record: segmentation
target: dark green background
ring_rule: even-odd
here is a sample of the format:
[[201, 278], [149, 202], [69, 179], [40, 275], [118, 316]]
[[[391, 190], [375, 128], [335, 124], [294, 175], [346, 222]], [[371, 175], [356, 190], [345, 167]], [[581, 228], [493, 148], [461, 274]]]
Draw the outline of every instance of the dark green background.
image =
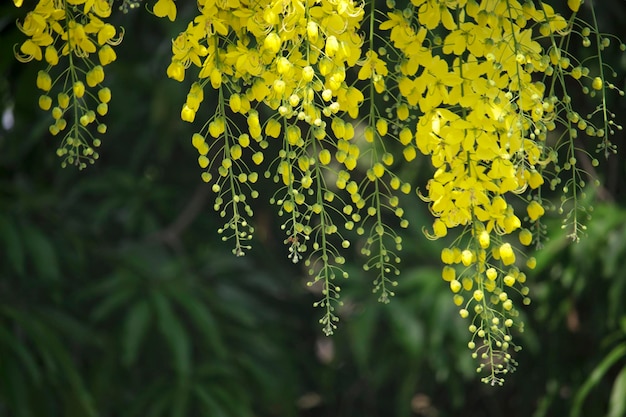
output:
[[[452, 416], [563, 416], [578, 412], [585, 416], [606, 416], [612, 391], [617, 392], [614, 408], [626, 397], [626, 216], [622, 132], [614, 138], [621, 153], [602, 163], [597, 172], [605, 186], [586, 203], [596, 207], [585, 239], [573, 246], [566, 240], [555, 215], [548, 215], [549, 239], [530, 282], [533, 303], [525, 310], [527, 331], [516, 340], [525, 348], [518, 354], [519, 368], [501, 388], [481, 385], [467, 347], [467, 323], [459, 318], [447, 285], [440, 278], [439, 252], [445, 243], [425, 240], [420, 229], [432, 221], [424, 204], [415, 195], [403, 202], [413, 226], [402, 234], [405, 242], [397, 295], [389, 305], [378, 304], [371, 292], [372, 277], [361, 271], [357, 247], [347, 252], [350, 279], [342, 284], [345, 307], [338, 330], [332, 338], [324, 337], [317, 321], [321, 312], [311, 306], [316, 298], [304, 285], [307, 279], [302, 269], [289, 261], [274, 208], [260, 201], [255, 207], [256, 237], [253, 250], [244, 258], [235, 258], [215, 231], [222, 224], [212, 209], [210, 189], [202, 183], [190, 139], [193, 128], [178, 118], [188, 87], [166, 78], [171, 39], [182, 25], [156, 19], [142, 8], [115, 18], [127, 31], [116, 62], [107, 68], [107, 83], [114, 92], [99, 162], [83, 172], [61, 168], [55, 153], [58, 141], [48, 134], [49, 115], [37, 108], [36, 74], [42, 64], [20, 64], [12, 58], [13, 46], [24, 39], [13, 23], [25, 14], [6, 1], [0, 6], [0, 108], [15, 119], [10, 130], [0, 129], [0, 416], [100, 416], [104, 417], [201, 416], [213, 417], [276, 416], [357, 417]], [[603, 0], [597, 8], [602, 29], [625, 37], [626, 2]], [[624, 88], [625, 59], [619, 52], [607, 54], [611, 65], [623, 75], [614, 82]], [[625, 121], [626, 107], [623, 98], [613, 95], [609, 106]], [[192, 2], [178, 12], [184, 20], [193, 12]], [[208, 97], [200, 111], [209, 114], [212, 97]]]

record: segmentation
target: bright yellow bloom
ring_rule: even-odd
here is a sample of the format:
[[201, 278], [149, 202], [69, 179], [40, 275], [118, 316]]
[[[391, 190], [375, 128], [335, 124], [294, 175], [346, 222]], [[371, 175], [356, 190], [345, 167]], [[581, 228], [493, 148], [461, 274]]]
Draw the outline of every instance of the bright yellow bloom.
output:
[[599, 77], [595, 77], [592, 82], [592, 88], [596, 90], [600, 90], [602, 89], [604, 84], [601, 78]]
[[176, 6], [173, 0], [158, 0], [156, 4], [154, 5], [153, 9], [153, 13], [158, 17], [163, 17], [167, 16], [170, 21], [175, 21], [177, 12]]
[[98, 65], [91, 69], [86, 75], [86, 80], [87, 84], [89, 87], [93, 87], [105, 80], [104, 79], [105, 77], [104, 71], [102, 66]]
[[52, 104], [52, 98], [46, 95], [43, 95], [39, 97], [39, 103], [38, 101], [39, 106], [42, 110], [46, 111], [50, 109]]
[[274, 138], [278, 138], [280, 135], [282, 126], [280, 122], [275, 119], [269, 119], [265, 127], [265, 134], [269, 136]]
[[446, 265], [444, 267], [442, 271], [442, 276], [443, 280], [449, 282], [453, 281], [456, 277], [456, 273], [455, 269], [451, 267]]
[[567, 3], [569, 8], [574, 12], [578, 12], [580, 6], [582, 2], [581, 0], [568, 0]]
[[85, 91], [85, 87], [82, 81], [78, 81], [73, 84], [73, 94], [78, 98], [82, 98], [84, 95]]
[[519, 234], [519, 240], [522, 245], [527, 246], [531, 244], [532, 240], [533, 237], [531, 232], [527, 229], [522, 229]]
[[48, 72], [39, 70], [37, 77], [36, 84], [38, 88], [44, 91], [49, 91], [52, 87], [52, 80]]
[[260, 165], [264, 159], [264, 155], [263, 152], [259, 152], [256, 152], [252, 157], [253, 162], [257, 165]]
[[184, 80], [185, 74], [185, 67], [178, 61], [172, 61], [168, 67], [167, 70], [167, 76], [177, 81], [181, 82]]
[[527, 208], [527, 212], [529, 217], [531, 221], [535, 221], [545, 213], [545, 212], [544, 208], [540, 205], [540, 203], [535, 200], [533, 200], [528, 204]]
[[198, 133], [194, 133], [192, 136], [192, 146], [197, 149], [200, 149], [201, 146], [205, 144], [205, 138], [201, 135]]
[[190, 122], [190, 123], [194, 121], [196, 112], [190, 108], [186, 103], [182, 108], [181, 113], [181, 119], [184, 121]]
[[503, 243], [499, 248], [499, 255], [502, 261], [505, 265], [510, 265], [514, 263], [515, 261], [515, 254], [512, 247], [509, 243]]
[[105, 66], [114, 61], [117, 59], [117, 55], [113, 49], [110, 45], [104, 45], [99, 49], [98, 54], [99, 59], [101, 66]]
[[321, 164], [323, 165], [327, 165], [330, 163], [331, 159], [331, 155], [329, 150], [325, 149], [323, 149], [323, 150], [319, 152], [318, 158]]
[[98, 97], [101, 103], [106, 103], [110, 102], [111, 98], [111, 92], [109, 88], [108, 87], [104, 87], [98, 91]]
[[58, 54], [56, 48], [52, 45], [50, 45], [46, 47], [45, 52], [45, 58], [46, 62], [52, 66], [54, 66], [58, 64], [59, 60]]

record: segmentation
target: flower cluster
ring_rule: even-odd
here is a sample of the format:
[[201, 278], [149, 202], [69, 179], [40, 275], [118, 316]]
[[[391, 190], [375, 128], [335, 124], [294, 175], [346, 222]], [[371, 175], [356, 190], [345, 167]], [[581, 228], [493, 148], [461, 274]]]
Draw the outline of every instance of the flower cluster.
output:
[[[40, 108], [51, 113], [53, 121], [49, 128], [50, 133], [55, 136], [61, 134], [63, 138], [57, 150], [57, 155], [63, 158], [63, 166], [74, 165], [81, 169], [99, 158], [96, 149], [102, 141], [89, 130], [89, 125], [95, 125], [98, 134], [104, 134], [108, 127], [97, 119], [107, 114], [111, 93], [110, 89], [102, 85], [105, 78], [104, 67], [117, 59], [114, 48], [121, 40], [122, 36], [115, 27], [105, 21], [111, 14], [111, 3], [107, 0], [40, 0], [26, 16], [23, 22], [18, 22], [18, 28], [29, 38], [15, 49], [16, 58], [22, 62], [45, 60], [48, 66], [38, 72], [36, 83], [42, 94], [39, 99]], [[21, 0], [14, 0], [15, 6], [22, 6]], [[92, 60], [92, 56], [97, 56], [97, 61]]]
[[[265, 174], [281, 186], [271, 199], [285, 220], [282, 226], [290, 257], [295, 263], [302, 259], [313, 277], [311, 284], [322, 282], [322, 298], [317, 304], [327, 311], [321, 320], [327, 335], [333, 332], [337, 318], [333, 308], [338, 302], [340, 287], [332, 282], [337, 275], [346, 277], [341, 252], [351, 244], [342, 237], [342, 231], [353, 230], [367, 238], [363, 251], [370, 259], [364, 268], [378, 270], [375, 287], [384, 302], [394, 293], [389, 288], [396, 284], [390, 277], [399, 272], [394, 265], [400, 260], [394, 251], [401, 247], [401, 239], [382, 217], [382, 212], [388, 211], [399, 217], [401, 226], [407, 226], [396, 192], [408, 193], [411, 188], [388, 169], [394, 162], [393, 155], [385, 150], [384, 140], [392, 136], [386, 119], [378, 114], [370, 89], [381, 94], [388, 70], [371, 45], [362, 57], [363, 39], [359, 31], [366, 16], [373, 23], [374, 9], [368, 14], [361, 4], [351, 1], [273, 1], [256, 2], [240, 1], [223, 2], [199, 1], [198, 8], [200, 13], [172, 43], [172, 60], [166, 72], [173, 79], [183, 82], [190, 67], [197, 66], [197, 79], [193, 82], [181, 111], [181, 119], [194, 123], [208, 83], [218, 92], [218, 106], [191, 140], [198, 151], [203, 180], [212, 182], [216, 196], [215, 209], [229, 219], [220, 230], [225, 240], [234, 239], [234, 254], [243, 255], [252, 232], [247, 216], [252, 214], [246, 198], [259, 196], [253, 186], [259, 175], [256, 167], [263, 164]], [[175, 19], [177, 10], [172, 0], [160, 0], [153, 6], [155, 15]], [[365, 176], [356, 175], [358, 162], [366, 159], [369, 167]], [[367, 93], [369, 101], [367, 116], [360, 112]], [[356, 78], [348, 72], [358, 66], [362, 67]], [[365, 132], [361, 141], [355, 134], [360, 131]]]
[[[449, 283], [462, 318], [472, 317], [469, 329], [473, 336], [468, 346], [481, 361], [478, 371], [486, 370], [485, 383], [502, 383], [502, 375], [515, 368], [509, 349], [514, 346], [510, 330], [514, 325], [523, 328], [512, 295], [520, 293], [524, 304], [530, 303], [526, 278], [517, 259], [522, 252], [515, 247], [515, 241], [526, 247], [541, 238], [540, 218], [546, 211], [540, 192], [549, 165], [557, 161], [561, 147], [570, 155], [574, 152], [575, 124], [589, 135], [606, 137], [606, 130], [595, 128], [572, 109], [565, 82], [566, 77], [589, 78], [587, 69], [575, 64], [561, 47], [562, 39], [570, 36], [574, 20], [567, 21], [544, 2], [536, 7], [532, 2], [452, 0], [442, 1], [413, 0], [407, 9], [392, 11], [379, 28], [390, 31], [390, 38], [400, 55], [397, 85], [402, 100], [419, 115], [415, 127], [415, 144], [422, 153], [429, 156], [435, 171], [422, 198], [427, 202], [435, 219], [430, 237], [436, 239], [446, 236], [451, 228], [463, 229], [451, 247], [442, 251], [443, 279]], [[575, 168], [575, 157], [567, 155], [572, 160], [564, 168], [572, 170], [574, 177], [572, 188], [576, 191], [580, 174]], [[568, 128], [554, 146], [557, 125], [564, 125]], [[602, 90], [602, 77], [591, 80], [593, 89]], [[529, 258], [525, 267], [533, 268], [536, 260]], [[574, 219], [573, 236], [577, 236], [579, 225]], [[524, 216], [520, 215], [519, 205], [525, 205]], [[607, 127], [614, 122], [604, 119]]]
[[[165, 73], [172, 79], [191, 84], [179, 118], [198, 127], [191, 139], [204, 182], [213, 184], [214, 208], [225, 221], [218, 233], [232, 242], [234, 255], [245, 255], [253, 235], [251, 200], [260, 197], [255, 185], [264, 176], [278, 185], [269, 200], [281, 216], [287, 255], [294, 263], [302, 261], [321, 297], [315, 304], [325, 310], [320, 322], [327, 335], [335, 330], [341, 289], [335, 278], [347, 276], [344, 254], [356, 241], [366, 259], [363, 268], [375, 274], [374, 290], [385, 303], [393, 294], [403, 241], [397, 229], [409, 227], [401, 200], [413, 187], [397, 173], [417, 169], [423, 154], [434, 170], [424, 189], [417, 191], [434, 217], [432, 227], [423, 228], [428, 239], [454, 237], [441, 254], [443, 279], [451, 287], [452, 297], [471, 334], [468, 345], [487, 383], [498, 384], [515, 367], [513, 329], [524, 330], [517, 303], [530, 304], [526, 272], [537, 264], [525, 247], [540, 246], [545, 229], [540, 218], [553, 207], [542, 190], [563, 190], [560, 208], [574, 241], [585, 227], [578, 219], [587, 209], [577, 203], [587, 184], [578, 160], [585, 157], [593, 167], [599, 163], [580, 142], [582, 137], [599, 139], [598, 151], [607, 155], [615, 151], [609, 137], [621, 128], [607, 108], [607, 91], [623, 92], [608, 80], [610, 72], [602, 57], [612, 40], [598, 32], [594, 14], [591, 25], [576, 16], [582, 0], [567, 0], [572, 14], [566, 19], [543, 1], [495, 0], [412, 0], [401, 9], [388, 0], [384, 11], [375, 1], [333, 0], [198, 0], [196, 15], [172, 42], [172, 57]], [[113, 49], [122, 35], [104, 20], [112, 13], [110, 0], [40, 0], [19, 26], [28, 38], [15, 51], [19, 61], [46, 60], [49, 68], [38, 73], [37, 86], [44, 92], [38, 104], [53, 114], [52, 135], [66, 130], [68, 113], [73, 123], [57, 152], [68, 163], [83, 167], [98, 157], [93, 148], [101, 143], [87, 129], [94, 122], [100, 134], [107, 128], [96, 119], [106, 113], [111, 91], [102, 85], [105, 66], [117, 58]], [[578, 86], [598, 106], [582, 115], [567, 91]], [[154, 15], [176, 21], [178, 13], [175, 0], [157, 0], [152, 9]], [[598, 52], [580, 61], [567, 50], [575, 39]], [[211, 108], [201, 109], [206, 95], [217, 98]], [[124, 0], [122, 10], [137, 6], [137, 1]]]
[[[215, 209], [229, 219], [220, 232], [236, 240], [234, 253], [242, 255], [253, 230], [247, 217], [253, 215], [245, 197], [256, 198], [257, 165], [265, 168], [264, 175], [280, 185], [270, 202], [279, 207], [291, 260], [304, 259], [314, 282], [323, 281], [321, 306], [327, 310], [321, 321], [327, 334], [333, 332], [340, 287], [332, 283], [335, 276], [345, 276], [341, 251], [351, 244], [341, 236], [352, 229], [365, 238], [361, 251], [368, 259], [363, 268], [377, 271], [375, 290], [385, 302], [391, 294], [402, 242], [385, 213], [397, 215], [401, 227], [409, 226], [399, 199], [412, 188], [393, 172], [399, 158], [411, 165], [419, 152], [428, 156], [435, 170], [424, 192], [418, 191], [436, 218], [428, 238], [443, 238], [454, 228], [462, 230], [451, 246], [442, 252], [443, 280], [448, 281], [462, 318], [472, 317], [470, 347], [486, 372], [485, 382], [502, 383], [502, 376], [513, 369], [511, 328], [523, 328], [514, 299], [530, 303], [524, 268], [534, 268], [535, 258], [520, 262], [525, 253], [522, 247], [540, 243], [543, 230], [540, 220], [547, 208], [540, 189], [550, 177], [549, 166], [554, 166], [555, 175], [549, 180], [552, 190], [561, 182], [559, 172], [570, 170], [573, 178], [564, 185], [564, 191], [573, 190], [573, 200], [584, 185], [574, 157], [578, 132], [603, 138], [602, 149], [612, 150], [608, 135], [619, 127], [611, 119], [604, 99], [594, 114], [602, 114], [597, 128], [592, 115], [584, 119], [575, 111], [567, 92], [569, 80], [576, 80], [589, 95], [615, 87], [605, 82], [602, 61], [597, 78], [562, 47], [577, 32], [586, 44], [594, 27], [563, 17], [543, 2], [452, 0], [412, 0], [402, 11], [390, 0], [385, 14], [371, 2], [360, 4], [348, 0], [290, 1], [265, 0], [260, 2], [207, 0], [198, 2], [199, 14], [172, 43], [172, 60], [166, 74], [182, 82], [191, 66], [197, 67], [197, 74], [181, 111], [181, 119], [194, 123], [208, 83], [218, 92], [217, 110], [204, 118], [203, 127], [192, 137], [205, 182], [214, 181]], [[177, 18], [174, 0], [159, 0], [154, 7], [155, 16]], [[569, 216], [575, 238], [581, 228], [576, 203]], [[575, 13], [581, 2], [571, 1], [568, 6]], [[598, 34], [600, 51], [608, 42]], [[393, 101], [382, 113], [380, 102]], [[557, 164], [564, 153], [567, 163]]]

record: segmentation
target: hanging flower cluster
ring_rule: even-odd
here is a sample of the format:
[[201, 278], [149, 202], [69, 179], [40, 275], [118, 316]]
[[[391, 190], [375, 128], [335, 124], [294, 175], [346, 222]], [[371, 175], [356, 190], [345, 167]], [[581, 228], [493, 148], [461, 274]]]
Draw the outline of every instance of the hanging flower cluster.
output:
[[[102, 85], [105, 75], [104, 67], [116, 60], [117, 56], [113, 48], [121, 42], [122, 36], [115, 27], [105, 21], [111, 15], [111, 3], [107, 0], [40, 0], [17, 27], [29, 38], [16, 48], [15, 55], [20, 62], [45, 61], [48, 67], [38, 72], [36, 85], [43, 92], [39, 99], [39, 108], [51, 113], [53, 120], [48, 129], [53, 136], [61, 135], [62, 139], [56, 154], [63, 159], [63, 166], [74, 165], [81, 169], [98, 159], [99, 155], [95, 149], [102, 143], [90, 129], [90, 125], [95, 125], [97, 133], [104, 134], [107, 129], [106, 124], [99, 122], [99, 118], [107, 114], [111, 95], [110, 89]], [[22, 6], [22, 0], [13, 0], [17, 7]]]
[[[430, 158], [435, 171], [423, 196], [435, 218], [429, 237], [436, 239], [446, 236], [451, 228], [462, 228], [452, 246], [442, 251], [442, 278], [449, 283], [461, 316], [470, 320], [471, 340], [468, 345], [480, 362], [479, 371], [487, 371], [483, 381], [493, 384], [501, 383], [503, 375], [515, 368], [509, 350], [514, 346], [510, 330], [513, 326], [523, 330], [514, 298], [520, 293], [523, 304], [530, 304], [523, 266], [532, 270], [537, 262], [531, 257], [524, 264], [517, 259], [524, 253], [515, 243], [525, 246], [540, 242], [542, 229], [540, 219], [546, 212], [540, 189], [548, 175], [547, 167], [564, 156], [568, 162], [555, 168], [572, 172], [564, 190], [571, 187], [574, 199], [584, 184], [576, 164], [574, 141], [580, 130], [589, 136], [603, 138], [603, 147], [610, 148], [608, 137], [618, 126], [607, 117], [604, 100], [597, 109], [604, 115], [596, 126], [591, 115], [583, 120], [574, 110], [567, 92], [570, 80], [581, 82], [584, 92], [607, 90], [603, 76], [595, 77], [562, 48], [576, 29], [574, 15], [568, 22], [542, 1], [537, 7], [533, 2], [452, 0], [443, 1], [413, 0], [407, 9], [390, 11], [379, 29], [390, 29], [390, 39], [400, 56], [396, 80], [401, 101], [418, 114], [414, 140], [419, 150]], [[582, 208], [574, 207], [569, 214], [572, 238], [577, 239], [581, 228], [577, 214]], [[580, 33], [588, 40], [590, 28], [585, 25]], [[569, 1], [571, 11], [576, 11], [581, 3]], [[560, 125], [566, 128], [564, 133], [556, 133]], [[553, 190], [560, 180], [550, 182]], [[601, 38], [600, 47], [607, 42]]]
[[[264, 164], [265, 174], [281, 186], [270, 200], [285, 219], [282, 226], [290, 257], [295, 263], [303, 259], [313, 278], [311, 284], [322, 282], [322, 299], [316, 304], [326, 310], [321, 320], [325, 333], [332, 334], [337, 318], [334, 309], [339, 297], [340, 287], [332, 282], [336, 276], [347, 277], [341, 252], [351, 244], [342, 237], [342, 231], [355, 229], [358, 234], [366, 236], [364, 252], [370, 259], [365, 268], [379, 271], [374, 285], [383, 301], [388, 300], [399, 257], [393, 252], [401, 246], [401, 239], [383, 219], [381, 212], [388, 211], [400, 218], [400, 226], [408, 226], [394, 191], [408, 193], [412, 188], [387, 170], [394, 162], [393, 154], [384, 151], [382, 140], [388, 133], [388, 121], [378, 114], [373, 97], [369, 96], [369, 115], [362, 120], [361, 107], [367, 93], [350, 79], [349, 69], [361, 66], [357, 79], [370, 81], [377, 93], [385, 89], [383, 78], [389, 70], [372, 49], [362, 56], [363, 38], [360, 32], [366, 12], [361, 4], [351, 1], [322, 2], [240, 1], [228, 2], [200, 1], [198, 7], [200, 13], [172, 43], [172, 60], [166, 72], [173, 79], [182, 81], [190, 67], [197, 67], [197, 76], [190, 89], [181, 111], [181, 119], [194, 123], [207, 85], [218, 91], [218, 109], [203, 121], [203, 126], [192, 138], [204, 180], [211, 183], [216, 196], [215, 209], [228, 220], [219, 231], [225, 240], [234, 239], [234, 254], [243, 255], [253, 231], [248, 218], [253, 214], [247, 199], [259, 196], [254, 187], [259, 175], [258, 166]], [[162, 0], [153, 6], [156, 16], [176, 18], [174, 1]], [[353, 175], [358, 161], [365, 161], [369, 167], [365, 179]]]
[[[568, 0], [571, 16], [566, 19], [545, 2], [509, 0], [412, 0], [401, 9], [391, 0], [382, 8], [373, 1], [331, 0], [197, 0], [197, 14], [172, 42], [172, 59], [165, 73], [172, 79], [191, 83], [180, 117], [198, 128], [189, 140], [197, 152], [202, 180], [212, 184], [214, 208], [225, 221], [219, 231], [224, 241], [232, 241], [234, 255], [245, 255], [253, 235], [251, 200], [259, 197], [256, 185], [261, 175], [274, 181], [278, 189], [268, 198], [282, 217], [287, 256], [295, 263], [303, 262], [322, 296], [315, 304], [325, 310], [320, 321], [326, 334], [334, 333], [341, 289], [335, 278], [348, 276], [343, 253], [354, 243], [345, 237], [355, 231], [366, 269], [375, 273], [374, 290], [385, 303], [393, 294], [403, 240], [396, 230], [409, 226], [401, 200], [413, 187], [398, 176], [399, 167], [417, 167], [424, 154], [433, 168], [432, 176], [418, 194], [428, 205], [435, 222], [423, 230], [429, 239], [454, 237], [441, 253], [443, 281], [448, 282], [461, 317], [468, 320], [469, 346], [486, 383], [499, 384], [515, 365], [512, 329], [523, 330], [517, 303], [530, 304], [526, 272], [537, 264], [524, 247], [539, 246], [545, 230], [540, 218], [553, 207], [541, 192], [561, 188], [564, 195], [558, 208], [575, 241], [585, 227], [579, 219], [588, 209], [577, 203], [585, 187], [585, 173], [577, 164], [580, 154], [596, 165], [598, 161], [579, 144], [582, 137], [599, 139], [598, 150], [607, 156], [615, 150], [609, 139], [620, 127], [606, 106], [608, 91], [624, 93], [606, 79], [609, 70], [601, 56], [611, 40], [598, 32], [596, 18], [590, 25], [576, 17], [582, 0]], [[29, 37], [15, 52], [20, 61], [45, 58], [50, 68], [41, 72], [36, 82], [44, 92], [39, 105], [53, 114], [52, 135], [64, 130], [66, 110], [73, 109], [75, 124], [58, 150], [68, 164], [98, 158], [84, 138], [97, 113], [104, 116], [111, 92], [99, 86], [104, 78], [103, 66], [116, 59], [111, 45], [119, 42], [116, 29], [102, 20], [110, 15], [109, 0], [41, 0], [19, 28]], [[576, 87], [599, 103], [594, 111], [581, 117], [567, 91]], [[152, 9], [155, 16], [177, 19], [175, 0], [157, 0]], [[598, 52], [582, 62], [568, 52], [567, 46], [576, 41]], [[68, 68], [53, 82], [50, 73], [61, 55], [69, 58]], [[48, 93], [55, 84], [62, 84], [56, 106]], [[89, 109], [85, 97], [97, 100], [96, 113]], [[217, 99], [215, 105], [202, 104], [206, 95]], [[100, 62], [97, 66], [88, 57], [97, 51]], [[99, 92], [86, 94], [84, 82]], [[82, 70], [74, 64], [78, 58], [86, 65]]]

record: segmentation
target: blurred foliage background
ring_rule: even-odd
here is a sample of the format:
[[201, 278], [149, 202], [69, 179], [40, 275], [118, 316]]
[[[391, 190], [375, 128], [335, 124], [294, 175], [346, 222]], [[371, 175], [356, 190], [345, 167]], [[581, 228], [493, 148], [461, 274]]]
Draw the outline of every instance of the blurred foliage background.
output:
[[[236, 258], [215, 232], [221, 221], [212, 210], [210, 191], [201, 181], [190, 138], [194, 128], [178, 119], [187, 89], [164, 76], [170, 53], [170, 38], [182, 29], [158, 20], [141, 8], [116, 18], [127, 29], [117, 62], [108, 69], [107, 83], [114, 92], [99, 162], [83, 172], [60, 168], [45, 114], [37, 108], [36, 65], [22, 65], [13, 59], [13, 45], [22, 40], [14, 22], [25, 13], [4, 1], [0, 7], [0, 260], [0, 416], [30, 417], [45, 416], [155, 417], [160, 416], [264, 417], [509, 416], [626, 416], [626, 184], [624, 135], [615, 137], [620, 152], [591, 173], [604, 182], [584, 203], [595, 207], [585, 240], [571, 245], [555, 218], [532, 280], [533, 303], [526, 309], [526, 332], [517, 338], [523, 349], [517, 357], [519, 368], [501, 388], [481, 384], [467, 346], [467, 324], [459, 318], [447, 285], [440, 278], [439, 253], [444, 243], [425, 240], [420, 229], [431, 222], [425, 206], [415, 195], [404, 202], [413, 226], [404, 233], [403, 271], [395, 298], [388, 305], [377, 304], [369, 276], [355, 263], [342, 291], [345, 304], [336, 336], [324, 337], [317, 322], [320, 311], [311, 307], [317, 296], [306, 285], [306, 272], [289, 261], [273, 208], [260, 203], [255, 207], [257, 235], [253, 251], [244, 258]], [[602, 30], [625, 38], [626, 4], [621, 0], [604, 0], [598, 10]], [[626, 116], [625, 100], [615, 94], [610, 109]], [[623, 55], [609, 55], [614, 69], [626, 73]], [[412, 172], [417, 186], [423, 179], [419, 172]], [[348, 257], [357, 258], [358, 243]], [[193, 13], [192, 3], [180, 13]], [[615, 83], [625, 88], [623, 75]]]

